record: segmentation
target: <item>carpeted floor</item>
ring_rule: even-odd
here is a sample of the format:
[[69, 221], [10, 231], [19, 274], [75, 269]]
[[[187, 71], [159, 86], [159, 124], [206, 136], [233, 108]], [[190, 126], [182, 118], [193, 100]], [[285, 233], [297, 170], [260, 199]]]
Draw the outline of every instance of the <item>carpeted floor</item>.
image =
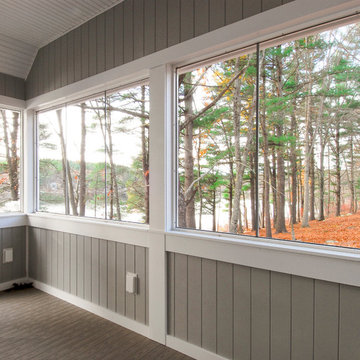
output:
[[35, 289], [26, 289], [7, 292], [0, 292], [0, 358], [5, 360], [32, 359], [40, 360], [59, 359], [84, 359], [88, 360], [95, 359], [129, 359], [163, 360], [167, 359], [176, 360], [186, 360], [191, 358], [157, 343], [66, 302]]

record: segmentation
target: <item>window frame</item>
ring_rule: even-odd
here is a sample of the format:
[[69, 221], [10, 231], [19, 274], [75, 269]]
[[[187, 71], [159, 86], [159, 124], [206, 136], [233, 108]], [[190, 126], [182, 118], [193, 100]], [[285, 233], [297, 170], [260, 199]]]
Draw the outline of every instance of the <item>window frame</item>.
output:
[[[294, 249], [313, 250], [320, 250], [320, 253], [325, 253], [336, 254], [336, 257], [341, 256], [341, 252], [348, 254], [358, 255], [360, 260], [360, 248], [349, 247], [338, 245], [311, 243], [298, 240], [287, 240], [275, 238], [269, 238], [265, 236], [259, 236], [259, 226], [257, 226], [256, 235], [236, 234], [228, 232], [213, 231], [200, 229], [192, 229], [179, 227], [178, 222], [179, 166], [179, 125], [178, 102], [179, 98], [178, 87], [178, 83], [179, 75], [199, 68], [211, 64], [228, 60], [240, 55], [249, 53], [255, 50], [257, 64], [256, 85], [256, 110], [254, 116], [256, 123], [256, 148], [259, 149], [259, 125], [258, 116], [260, 95], [259, 94], [259, 57], [261, 51], [288, 41], [295, 40], [303, 36], [307, 36], [336, 28], [357, 22], [360, 22], [360, 14], [356, 13], [322, 22], [315, 25], [306, 27], [271, 38], [256, 42], [224, 52], [221, 54], [214, 54], [197, 60], [192, 62], [179, 62], [174, 65], [172, 73], [174, 88], [173, 92], [174, 96], [173, 107], [173, 128], [172, 139], [173, 163], [171, 171], [174, 175], [171, 185], [172, 218], [171, 227], [167, 232], [176, 236], [183, 234], [185, 238], [193, 236], [201, 239], [204, 235], [209, 239], [224, 241], [231, 243], [241, 243], [245, 245], [253, 245], [248, 242], [254, 242], [256, 246], [284, 247], [290, 244], [289, 249], [294, 245]], [[259, 168], [257, 164], [256, 176], [256, 208], [258, 213], [260, 199], [259, 198], [259, 189], [258, 178]], [[257, 163], [258, 163], [259, 156], [257, 156]]]
[[[86, 101], [100, 97], [106, 97], [117, 92], [122, 91], [143, 85], [148, 85], [150, 89], [150, 80], [147, 76], [141, 79], [133, 81], [107, 89], [96, 91], [86, 91], [81, 97], [77, 96], [69, 96], [66, 100], [54, 102], [54, 104], [50, 106], [42, 106], [35, 110], [34, 115], [34, 165], [34, 186], [35, 190], [34, 205], [34, 214], [41, 216], [48, 217], [51, 219], [55, 216], [60, 217], [60, 219], [78, 219], [89, 220], [100, 223], [109, 224], [113, 224], [113, 223], [130, 227], [148, 228], [150, 224], [123, 220], [109, 219], [107, 218], [106, 201], [105, 202], [105, 218], [99, 218], [88, 216], [78, 216], [70, 214], [61, 214], [39, 210], [40, 204], [40, 182], [39, 149], [39, 114], [49, 111], [61, 108], [65, 109], [65, 118], [67, 115], [67, 107], [83, 101]], [[105, 167], [107, 166], [107, 162], [105, 161]]]
[[15, 211], [1, 212], [0, 214], [0, 218], [3, 217], [4, 219], [9, 217], [14, 216], [24, 215], [24, 190], [25, 188], [24, 183], [25, 179], [24, 172], [24, 140], [25, 135], [24, 130], [24, 102], [20, 100], [10, 99], [15, 101], [7, 102], [8, 101], [1, 102], [0, 98], [0, 109], [18, 112], [20, 117], [20, 126], [19, 137], [20, 135], [19, 144], [19, 153], [20, 157], [19, 166], [19, 188], [20, 192], [19, 199], [19, 210]]

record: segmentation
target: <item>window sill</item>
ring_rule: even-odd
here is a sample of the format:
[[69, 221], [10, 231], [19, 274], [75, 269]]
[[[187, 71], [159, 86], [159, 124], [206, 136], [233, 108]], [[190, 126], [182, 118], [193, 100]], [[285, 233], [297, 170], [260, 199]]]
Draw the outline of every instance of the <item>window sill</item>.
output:
[[28, 225], [45, 229], [63, 232], [107, 240], [148, 247], [148, 234], [149, 226], [145, 224], [118, 222], [93, 218], [83, 218], [65, 215], [42, 213], [38, 212], [33, 214], [28, 214]]
[[166, 251], [179, 253], [232, 263], [236, 264], [308, 277], [351, 285], [360, 286], [360, 279], [358, 275], [360, 268], [360, 249], [344, 248], [331, 246], [281, 240], [258, 238], [247, 236], [239, 236], [228, 234], [215, 234], [207, 232], [199, 232], [190, 230], [176, 229], [166, 233]]
[[0, 214], [0, 228], [6, 228], [10, 227], [23, 226], [27, 225], [27, 215], [21, 212], [14, 212], [12, 213], [4, 213]]

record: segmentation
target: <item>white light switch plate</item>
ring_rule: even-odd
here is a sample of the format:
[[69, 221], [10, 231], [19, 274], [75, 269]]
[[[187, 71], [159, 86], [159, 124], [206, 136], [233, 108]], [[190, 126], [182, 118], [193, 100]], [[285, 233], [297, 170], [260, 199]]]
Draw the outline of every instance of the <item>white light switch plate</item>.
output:
[[134, 273], [128, 272], [126, 274], [126, 292], [127, 292], [131, 294], [136, 294], [137, 292], [137, 285], [138, 275]]
[[3, 263], [8, 263], [13, 262], [13, 248], [7, 248], [3, 249]]

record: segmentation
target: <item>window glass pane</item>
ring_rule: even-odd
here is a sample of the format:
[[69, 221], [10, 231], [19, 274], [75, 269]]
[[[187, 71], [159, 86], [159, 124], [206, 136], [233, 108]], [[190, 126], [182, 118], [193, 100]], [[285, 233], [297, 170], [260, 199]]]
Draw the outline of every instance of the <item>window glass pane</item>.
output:
[[21, 119], [20, 112], [3, 109], [0, 109], [0, 212], [5, 212], [20, 211], [20, 147]]
[[69, 165], [68, 188], [70, 207], [70, 211], [71, 215], [92, 217], [105, 219], [105, 115], [105, 98], [102, 97], [81, 102], [73, 105], [67, 106], [67, 150]]
[[65, 214], [69, 213], [66, 188], [66, 163], [65, 159], [66, 151], [65, 138], [66, 130], [64, 118], [65, 112], [64, 107], [59, 109], [43, 112], [37, 114], [38, 128], [38, 150], [39, 172], [39, 210], [48, 212]]
[[359, 23], [344, 26], [269, 48], [261, 53], [260, 84], [260, 157], [259, 161], [260, 207], [260, 236], [263, 236], [341, 246], [360, 247], [360, 217], [358, 210], [360, 167], [360, 126], [360, 27]]
[[107, 213], [107, 218], [120, 220], [144, 223], [149, 223], [149, 89], [148, 85], [142, 85], [119, 91], [108, 96], [107, 119]]
[[178, 212], [177, 221], [179, 227], [226, 232], [243, 233], [255, 227], [255, 128], [256, 54], [250, 54], [202, 67], [178, 76], [178, 191], [177, 206]]

